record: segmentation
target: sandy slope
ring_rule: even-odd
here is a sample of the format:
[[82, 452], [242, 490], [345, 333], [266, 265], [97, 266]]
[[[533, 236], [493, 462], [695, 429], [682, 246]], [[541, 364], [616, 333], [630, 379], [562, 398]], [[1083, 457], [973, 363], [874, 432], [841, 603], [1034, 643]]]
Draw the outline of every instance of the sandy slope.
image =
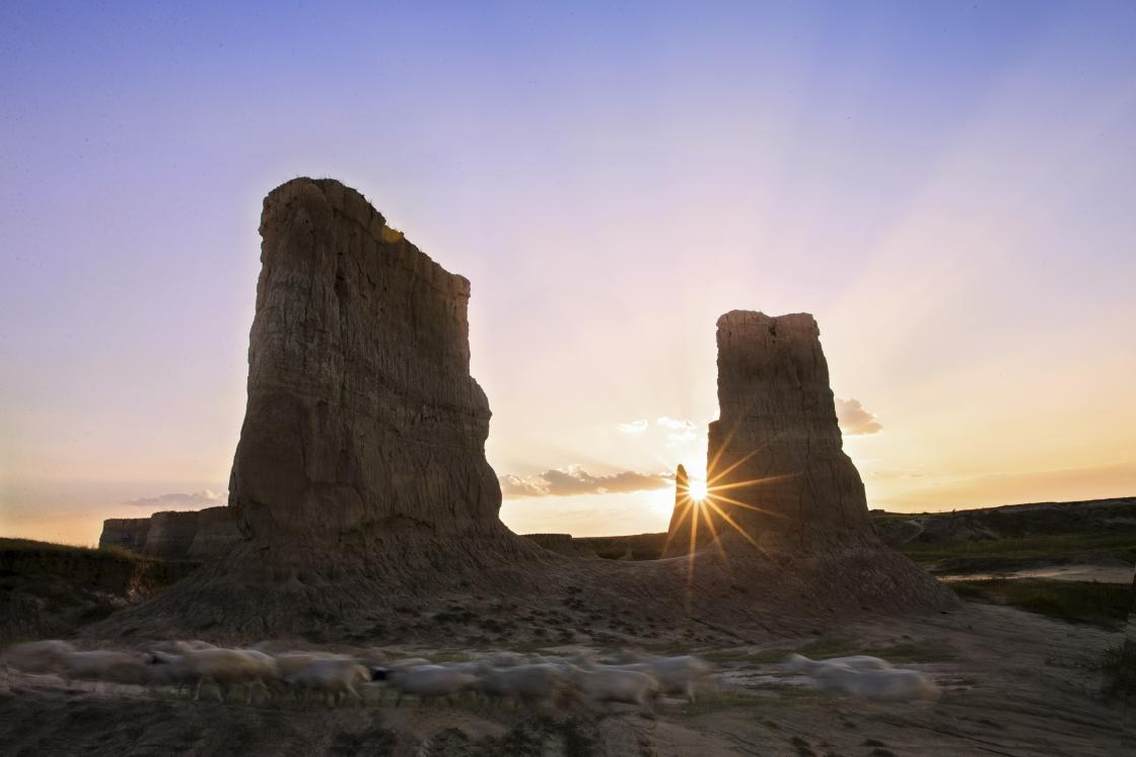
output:
[[[295, 754], [488, 755], [507, 754], [688, 755], [745, 754], [778, 755], [1108, 755], [1133, 753], [1136, 741], [1123, 742], [1124, 708], [1098, 699], [1097, 660], [1121, 636], [1088, 627], [1065, 624], [1009, 608], [967, 604], [961, 611], [903, 619], [877, 619], [840, 629], [823, 639], [788, 640], [777, 644], [705, 651], [721, 661], [720, 690], [690, 705], [669, 699], [653, 719], [625, 707], [606, 714], [581, 712], [555, 718], [473, 704], [393, 708], [388, 704], [332, 709], [294, 704], [248, 706], [160, 697], [135, 687], [67, 687], [55, 677], [3, 673], [0, 682], [0, 750], [5, 754]], [[874, 704], [814, 692], [769, 660], [775, 650], [797, 648], [808, 643], [871, 651], [891, 649], [934, 676], [945, 692], [938, 703]]]

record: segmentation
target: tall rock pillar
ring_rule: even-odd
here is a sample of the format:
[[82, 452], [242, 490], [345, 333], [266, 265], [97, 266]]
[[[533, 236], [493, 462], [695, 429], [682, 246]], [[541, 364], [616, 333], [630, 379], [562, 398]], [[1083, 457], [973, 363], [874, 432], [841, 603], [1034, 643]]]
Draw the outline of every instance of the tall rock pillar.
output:
[[[716, 533], [726, 542], [758, 541], [764, 537], [837, 540], [853, 536], [871, 538], [864, 488], [855, 466], [843, 451], [825, 357], [820, 345], [818, 324], [809, 313], [771, 317], [758, 312], [731, 311], [717, 321], [719, 419], [710, 424], [708, 451], [708, 502], [702, 505], [702, 537]], [[669, 555], [704, 546], [704, 537], [693, 543], [678, 532], [669, 535]]]
[[497, 516], [501, 500], [498, 481], [483, 452], [491, 414], [485, 394], [470, 375], [467, 312], [470, 284], [464, 277], [449, 273], [389, 226], [361, 194], [335, 181], [302, 178], [285, 183], [266, 196], [260, 227], [262, 268], [257, 286], [256, 309], [250, 336], [247, 409], [231, 473], [230, 502], [247, 537], [260, 542], [331, 544], [348, 533], [419, 532], [434, 536], [504, 532]]

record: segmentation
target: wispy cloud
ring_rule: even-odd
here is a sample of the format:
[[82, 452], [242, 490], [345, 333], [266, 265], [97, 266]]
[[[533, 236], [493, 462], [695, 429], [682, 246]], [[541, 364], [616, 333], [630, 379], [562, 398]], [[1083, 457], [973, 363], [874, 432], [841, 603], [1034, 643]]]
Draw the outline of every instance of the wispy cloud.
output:
[[621, 423], [617, 424], [617, 429], [621, 432], [628, 434], [640, 434], [647, 430], [649, 424], [646, 419], [639, 419], [625, 423]]
[[208, 489], [190, 493], [169, 493], [156, 496], [136, 499], [125, 502], [126, 505], [162, 510], [176, 510], [199, 509], [218, 506], [227, 504], [227, 493], [218, 493]]
[[672, 477], [668, 474], [648, 474], [629, 470], [607, 475], [594, 476], [578, 466], [569, 466], [566, 470], [550, 469], [534, 476], [523, 477], [514, 475], [504, 475], [500, 479], [503, 494], [508, 497], [562, 496], [643, 491], [672, 486]]
[[662, 416], [656, 419], [656, 425], [667, 430], [666, 439], [669, 446], [684, 444], [695, 440], [698, 436], [694, 422], [686, 419], [678, 419], [666, 416]]
[[859, 400], [853, 399], [844, 400], [836, 397], [835, 402], [837, 418], [842, 432], [847, 435], [868, 435], [880, 432], [883, 428], [874, 414], [865, 409]]

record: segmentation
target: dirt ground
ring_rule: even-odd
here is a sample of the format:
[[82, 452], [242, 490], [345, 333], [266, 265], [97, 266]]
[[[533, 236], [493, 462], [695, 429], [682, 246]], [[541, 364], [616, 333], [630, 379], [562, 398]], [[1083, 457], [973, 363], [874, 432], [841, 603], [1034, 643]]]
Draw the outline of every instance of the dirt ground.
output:
[[[1099, 662], [1107, 648], [1120, 642], [1121, 634], [1055, 621], [1007, 607], [967, 604], [957, 611], [904, 618], [882, 618], [857, 623], [826, 634], [745, 647], [656, 651], [699, 653], [718, 664], [714, 690], [702, 692], [694, 703], [665, 699], [654, 716], [620, 705], [604, 712], [536, 713], [468, 701], [453, 705], [404, 705], [396, 709], [387, 702], [335, 708], [294, 703], [243, 704], [197, 701], [129, 686], [65, 685], [59, 678], [0, 671], [0, 753], [7, 755], [106, 754], [433, 755], [799, 755], [1136, 755], [1136, 713], [1100, 697]], [[873, 703], [817, 692], [777, 662], [792, 649], [817, 657], [859, 652], [874, 654], [930, 674], [944, 691], [939, 702]], [[403, 651], [452, 655], [456, 650], [407, 649]]]

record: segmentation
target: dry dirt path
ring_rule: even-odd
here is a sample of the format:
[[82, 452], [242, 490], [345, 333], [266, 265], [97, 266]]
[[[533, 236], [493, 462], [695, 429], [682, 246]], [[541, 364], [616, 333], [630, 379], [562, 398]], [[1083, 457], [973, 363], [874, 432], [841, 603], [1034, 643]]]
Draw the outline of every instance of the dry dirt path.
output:
[[[711, 757], [715, 755], [1077, 755], [1136, 755], [1136, 740], [1125, 741], [1123, 707], [1099, 698], [1098, 660], [1121, 636], [1085, 626], [1074, 626], [1005, 607], [970, 605], [950, 614], [861, 622], [822, 639], [787, 640], [769, 645], [706, 652], [722, 664], [719, 690], [690, 705], [669, 699], [653, 719], [630, 709], [547, 718], [509, 709], [474, 705], [391, 708], [389, 704], [332, 709], [294, 704], [245, 705], [187, 701], [125, 686], [66, 686], [56, 677], [0, 673], [0, 753], [7, 755], [169, 755], [263, 754], [278, 755], [638, 755]], [[826, 644], [833, 650], [892, 651], [908, 665], [930, 673], [945, 691], [938, 702], [887, 704], [865, 702], [818, 693], [771, 661], [781, 649], [823, 649]]]

